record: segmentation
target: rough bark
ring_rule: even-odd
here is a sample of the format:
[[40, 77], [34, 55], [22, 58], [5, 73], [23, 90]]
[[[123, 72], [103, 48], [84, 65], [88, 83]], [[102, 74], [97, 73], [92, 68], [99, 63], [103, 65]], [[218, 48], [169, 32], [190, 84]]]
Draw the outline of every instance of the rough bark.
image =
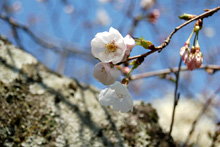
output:
[[0, 114], [0, 146], [56, 146], [60, 147], [65, 146], [93, 146], [97, 147], [108, 146], [156, 146], [168, 147], [175, 146], [171, 137], [164, 133], [158, 123], [158, 116], [154, 108], [149, 104], [142, 102], [135, 102], [134, 111], [126, 114], [115, 112], [110, 108], [102, 107], [97, 100], [98, 90], [92, 86], [80, 83], [75, 79], [68, 78], [58, 74], [48, 69], [35, 58], [29, 54], [17, 48], [1, 36], [0, 39], [0, 105], [1, 109]]

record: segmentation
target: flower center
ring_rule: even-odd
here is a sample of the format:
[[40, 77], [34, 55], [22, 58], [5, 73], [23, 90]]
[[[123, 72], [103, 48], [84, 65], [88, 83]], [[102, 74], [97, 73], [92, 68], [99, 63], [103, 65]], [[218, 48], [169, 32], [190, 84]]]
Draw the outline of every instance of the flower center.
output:
[[116, 48], [117, 50], [117, 45], [115, 45], [114, 40], [113, 42], [106, 44], [105, 43], [105, 48], [107, 48], [106, 52], [104, 53], [111, 52], [115, 52]]
[[125, 96], [122, 94], [117, 94], [117, 93], [115, 94], [119, 97], [117, 98], [123, 98]]
[[104, 72], [105, 68], [103, 66], [101, 69], [101, 72]]

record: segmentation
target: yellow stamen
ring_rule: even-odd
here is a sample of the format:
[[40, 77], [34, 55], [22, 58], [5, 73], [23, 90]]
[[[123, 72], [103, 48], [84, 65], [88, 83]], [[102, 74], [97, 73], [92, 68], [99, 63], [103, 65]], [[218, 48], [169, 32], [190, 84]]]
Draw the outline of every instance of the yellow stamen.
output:
[[114, 42], [110, 42], [112, 43], [105, 44], [105, 48], [106, 48], [108, 49], [104, 52], [106, 53], [111, 52], [115, 52], [116, 48], [117, 50], [117, 45], [114, 44]]
[[105, 68], [103, 67], [102, 66], [101, 72], [104, 72]]
[[123, 94], [115, 94], [119, 97], [117, 98], [123, 98], [124, 97]]

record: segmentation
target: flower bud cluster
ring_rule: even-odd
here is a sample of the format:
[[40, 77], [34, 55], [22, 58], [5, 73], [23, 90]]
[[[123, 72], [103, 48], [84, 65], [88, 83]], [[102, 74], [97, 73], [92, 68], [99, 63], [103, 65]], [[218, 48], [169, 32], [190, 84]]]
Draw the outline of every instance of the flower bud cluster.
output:
[[[189, 38], [185, 43], [185, 44], [180, 50], [180, 55], [185, 64], [187, 65], [188, 69], [192, 71], [193, 69], [198, 68], [202, 65], [203, 61], [203, 55], [201, 51], [200, 52], [200, 47], [198, 41], [198, 35], [199, 31], [202, 27], [202, 23], [201, 20], [199, 20], [197, 21], [192, 33]], [[194, 39], [193, 46], [189, 50], [190, 40], [192, 36], [194, 32], [196, 34]], [[196, 42], [196, 46], [195, 44]]]
[[130, 53], [135, 45], [135, 40], [129, 35], [123, 38], [121, 34], [115, 29], [111, 27], [108, 32], [97, 33], [95, 37], [91, 42], [91, 49], [93, 56], [101, 61], [101, 62], [95, 65], [95, 70], [94, 68], [93, 76], [100, 82], [105, 85], [110, 85], [109, 88], [106, 88], [100, 91], [99, 100], [103, 106], [107, 106], [112, 105], [115, 111], [119, 111], [123, 113], [130, 111], [128, 110], [133, 110], [133, 101], [131, 96], [127, 88], [127, 85], [129, 81], [128, 79], [124, 80], [123, 79], [123, 83], [116, 81], [119, 76], [120, 76], [120, 71], [114, 66], [118, 63], [127, 61], [127, 60], [130, 55]]

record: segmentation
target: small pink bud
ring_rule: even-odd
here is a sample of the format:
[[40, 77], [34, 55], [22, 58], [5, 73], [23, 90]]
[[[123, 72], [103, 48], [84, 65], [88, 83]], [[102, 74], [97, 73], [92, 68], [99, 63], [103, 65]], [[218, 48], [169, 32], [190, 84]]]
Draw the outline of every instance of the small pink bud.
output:
[[195, 57], [194, 61], [195, 59], [195, 67], [198, 68], [202, 65], [203, 61], [203, 56], [201, 52], [197, 52], [199, 53], [196, 53], [194, 59]]
[[194, 62], [194, 54], [192, 53], [190, 53], [187, 59], [187, 62], [186, 62], [188, 69], [192, 71], [195, 67]]
[[197, 51], [197, 52], [193, 54], [194, 53], [190, 53], [190, 54], [187, 61], [187, 66], [189, 70], [194, 70], [192, 69], [198, 68], [202, 65], [203, 61], [203, 56], [201, 52], [199, 51]]
[[181, 57], [185, 64], [186, 62], [187, 64], [187, 60], [190, 52], [189, 53], [189, 49], [188, 46], [185, 46], [181, 48], [180, 51], [180, 55]]
[[135, 45], [135, 41], [128, 33], [128, 36], [127, 34], [125, 38], [124, 36], [124, 43], [126, 44], [127, 48], [125, 52], [124, 56], [122, 60], [122, 62], [126, 61], [127, 59], [130, 55], [130, 53]]
[[129, 73], [130, 69], [128, 66], [126, 66], [121, 69], [121, 70], [124, 75], [127, 75]]

